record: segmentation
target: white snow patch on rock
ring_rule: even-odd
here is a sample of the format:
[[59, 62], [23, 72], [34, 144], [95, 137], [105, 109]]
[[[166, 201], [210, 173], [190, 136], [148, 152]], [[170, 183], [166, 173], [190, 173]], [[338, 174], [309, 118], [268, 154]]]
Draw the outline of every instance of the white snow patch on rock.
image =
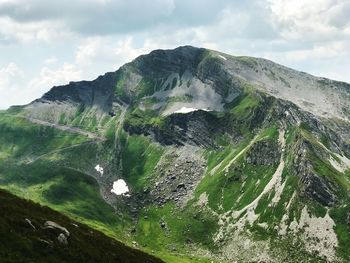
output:
[[201, 109], [193, 108], [184, 107], [180, 108], [181, 109], [175, 111], [174, 113], [187, 113], [200, 110], [206, 111], [210, 111], [207, 109]]
[[117, 195], [120, 195], [129, 196], [129, 189], [126, 183], [123, 179], [119, 179], [116, 181], [114, 181], [113, 186], [112, 190], [111, 188], [111, 193], [113, 193]]
[[227, 58], [221, 55], [218, 55], [218, 57], [226, 61], [227, 59]]
[[[211, 84], [202, 82], [201, 80], [196, 77], [189, 71], [185, 71], [181, 77], [177, 75], [170, 75], [166, 82], [166, 86], [163, 85], [161, 89], [153, 94], [150, 98], [156, 98], [159, 102], [159, 106], [162, 110], [162, 115], [165, 116], [169, 115], [182, 108], [182, 107], [200, 109], [208, 109], [220, 112], [224, 110], [224, 98], [219, 94], [214, 89]], [[186, 97], [191, 99], [183, 101], [175, 101], [171, 103], [167, 103], [169, 98], [184, 98]], [[175, 77], [178, 79], [176, 86], [170, 89], [166, 87], [169, 87], [168, 83], [172, 83]], [[231, 96], [234, 98], [234, 95]]]
[[104, 172], [103, 166], [102, 168], [98, 163], [95, 167], [95, 170], [101, 174], [102, 177]]

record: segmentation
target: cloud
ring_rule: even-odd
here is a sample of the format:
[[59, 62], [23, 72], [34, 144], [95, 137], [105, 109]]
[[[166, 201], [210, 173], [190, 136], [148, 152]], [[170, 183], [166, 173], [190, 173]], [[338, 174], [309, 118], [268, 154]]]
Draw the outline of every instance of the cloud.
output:
[[56, 40], [71, 36], [72, 34], [71, 32], [63, 28], [62, 23], [55, 21], [49, 21], [51, 22], [43, 21], [31, 22], [25, 23], [17, 21], [12, 19], [7, 16], [0, 16], [0, 43], [4, 44], [21, 43], [27, 44], [31, 42], [43, 42], [50, 43]]
[[7, 65], [1, 68], [0, 69], [0, 88], [1, 98], [5, 98], [0, 100], [0, 108], [6, 108], [18, 101], [21, 98], [17, 95], [21, 95], [21, 86], [23, 78], [23, 71], [14, 63], [12, 62]]
[[112, 1], [90, 0], [83, 0], [69, 1], [67, 0], [55, 1], [33, 0], [24, 2], [19, 0], [12, 0], [14, 1], [0, 2], [0, 16], [6, 16], [19, 23], [28, 23], [50, 21], [63, 21], [68, 31], [71, 31], [86, 35], [99, 35], [114, 34], [136, 32], [143, 30], [157, 27], [163, 24], [189, 26], [206, 24], [215, 19], [221, 10], [230, 1], [198, 0], [189, 1], [181, 0], [161, 0], [145, 1], [131, 0], [127, 1], [119, 0]]
[[0, 87], [2, 91], [4, 90], [11, 85], [11, 84], [16, 78], [20, 78], [23, 76], [23, 72], [15, 63], [11, 62], [6, 66], [2, 68], [0, 68]]
[[40, 72], [39, 76], [33, 79], [29, 83], [29, 88], [36, 93], [47, 89], [47, 87], [51, 87], [56, 85], [68, 83], [67, 82], [80, 80], [82, 76], [82, 72], [81, 69], [77, 68], [74, 64], [64, 63], [62, 66], [54, 70], [47, 67], [43, 67]]
[[[268, 58], [290, 67], [320, 75], [350, 82], [347, 70], [350, 66], [350, 0], [315, 0], [311, 1], [299, 0], [254, 0], [250, 1], [228, 0], [152, 0], [148, 1], [130, 0], [77, 0], [73, 1], [15, 0], [0, 0], [0, 61], [1, 86], [10, 86], [15, 96], [6, 91], [6, 96], [1, 94], [0, 102], [9, 101], [7, 97], [19, 98], [17, 103], [28, 102], [40, 96], [54, 85], [65, 84], [72, 80], [86, 79], [90, 80], [108, 71], [114, 71], [123, 64], [130, 61], [139, 55], [161, 48], [174, 48], [181, 45], [191, 45], [214, 49], [234, 55], [246, 55]], [[11, 79], [7, 67], [12, 63], [23, 72]]]
[[43, 64], [46, 65], [50, 65], [56, 63], [58, 60], [56, 56], [50, 56], [52, 57], [48, 57], [48, 58], [44, 60]]
[[309, 1], [297, 0], [293, 1], [281, 0], [268, 0], [276, 26], [279, 30], [282, 36], [291, 40], [297, 40], [299, 39], [317, 41], [334, 39], [340, 37], [349, 37], [347, 30], [350, 25], [348, 16], [350, 9], [350, 2], [345, 0], [317, 0]]

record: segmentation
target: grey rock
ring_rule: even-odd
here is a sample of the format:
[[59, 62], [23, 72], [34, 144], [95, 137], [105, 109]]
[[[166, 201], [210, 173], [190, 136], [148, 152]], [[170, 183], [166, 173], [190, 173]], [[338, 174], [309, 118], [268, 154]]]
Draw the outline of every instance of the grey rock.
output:
[[49, 229], [57, 229], [63, 231], [66, 236], [68, 237], [70, 236], [70, 232], [64, 227], [63, 227], [56, 223], [52, 221], [46, 221], [44, 225], [44, 228]]
[[57, 238], [60, 244], [64, 245], [68, 245], [68, 243], [67, 236], [63, 233], [61, 233]]

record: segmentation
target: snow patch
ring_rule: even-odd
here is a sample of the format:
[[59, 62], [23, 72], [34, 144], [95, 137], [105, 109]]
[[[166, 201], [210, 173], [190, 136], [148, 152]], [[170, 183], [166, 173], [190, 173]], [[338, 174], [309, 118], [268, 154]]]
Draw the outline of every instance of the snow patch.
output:
[[95, 167], [95, 170], [101, 174], [102, 177], [104, 172], [103, 166], [102, 168], [98, 163]]
[[[205, 83], [193, 75], [190, 71], [186, 70], [181, 77], [177, 75], [177, 85], [170, 89], [163, 86], [160, 90], [156, 92], [148, 98], [156, 98], [158, 101], [157, 107], [158, 105], [162, 111], [162, 115], [165, 116], [169, 115], [180, 109], [182, 107], [200, 109], [208, 109], [222, 112], [224, 109], [223, 97], [215, 91], [215, 89], [209, 83]], [[176, 101], [169, 103], [168, 98], [182, 98], [187, 97], [187, 99], [183, 101]], [[176, 75], [170, 75], [167, 80], [168, 83], [172, 83]]]
[[129, 196], [129, 189], [126, 183], [123, 179], [119, 179], [116, 181], [114, 181], [113, 186], [112, 190], [111, 188], [111, 193], [113, 193], [117, 195], [120, 195]]
[[178, 110], [174, 111], [174, 113], [187, 113], [200, 110], [207, 111], [211, 111], [207, 109], [202, 108], [204, 109], [191, 108], [185, 107], [183, 107]]
[[218, 55], [218, 57], [226, 61], [227, 59], [227, 58], [221, 55]]

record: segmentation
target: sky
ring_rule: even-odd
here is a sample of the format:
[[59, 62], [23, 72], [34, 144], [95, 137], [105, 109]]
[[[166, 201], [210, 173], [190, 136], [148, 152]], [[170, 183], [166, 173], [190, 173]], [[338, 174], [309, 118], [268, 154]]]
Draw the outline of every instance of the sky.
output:
[[39, 97], [55, 85], [60, 85], [79, 80], [92, 80], [106, 72], [115, 71], [122, 65], [140, 55], [156, 49], [166, 49], [186, 45], [209, 48], [233, 55], [244, 55], [266, 58], [287, 66], [319, 76], [350, 82], [350, 0], [253, 0], [247, 1], [233, 0], [70, 0], [0, 0], [0, 109], [5, 109], [11, 105], [25, 104]]

